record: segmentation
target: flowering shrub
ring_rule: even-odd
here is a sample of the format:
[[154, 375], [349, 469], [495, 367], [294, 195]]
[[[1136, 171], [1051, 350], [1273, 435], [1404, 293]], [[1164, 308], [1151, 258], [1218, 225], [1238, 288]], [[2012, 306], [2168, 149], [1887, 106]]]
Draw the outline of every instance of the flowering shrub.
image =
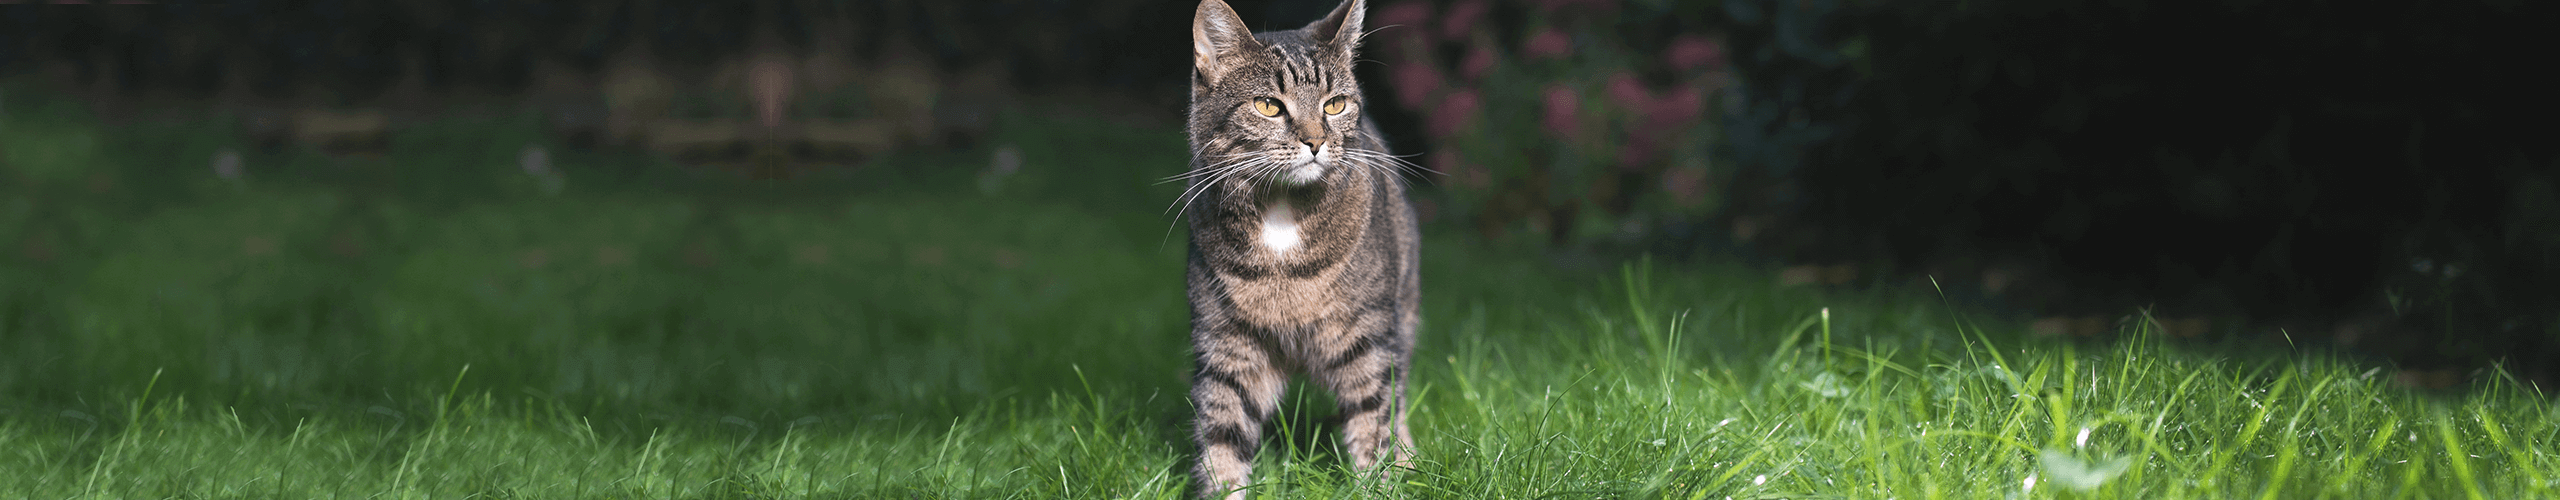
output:
[[1641, 240], [1666, 225], [1701, 222], [1719, 205], [1720, 173], [1712, 154], [1719, 135], [1708, 115], [1731, 79], [1721, 38], [1695, 16], [1676, 15], [1658, 2], [1598, 0], [1447, 1], [1404, 0], [1381, 5], [1374, 14], [1367, 54], [1387, 63], [1394, 104], [1416, 113], [1429, 140], [1422, 164], [1436, 172], [1437, 195], [1425, 195], [1421, 202], [1435, 217], [1468, 220], [1491, 239], [1525, 232], [1559, 244]]

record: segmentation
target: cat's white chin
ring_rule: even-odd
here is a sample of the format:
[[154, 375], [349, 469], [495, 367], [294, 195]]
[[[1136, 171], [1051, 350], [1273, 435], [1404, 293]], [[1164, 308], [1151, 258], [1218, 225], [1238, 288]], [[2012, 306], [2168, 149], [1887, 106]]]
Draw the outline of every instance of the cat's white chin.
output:
[[1321, 162], [1305, 162], [1289, 168], [1279, 174], [1276, 178], [1282, 184], [1293, 186], [1301, 186], [1313, 183], [1321, 179], [1326, 170]]

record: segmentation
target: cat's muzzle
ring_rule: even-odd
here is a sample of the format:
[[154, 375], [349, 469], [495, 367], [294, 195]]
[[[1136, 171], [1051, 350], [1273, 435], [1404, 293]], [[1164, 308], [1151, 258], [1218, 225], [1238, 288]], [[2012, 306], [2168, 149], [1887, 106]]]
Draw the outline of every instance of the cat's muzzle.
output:
[[1327, 159], [1319, 149], [1301, 146], [1295, 162], [1278, 173], [1277, 180], [1286, 185], [1301, 186], [1316, 182], [1322, 178], [1328, 165], [1334, 162]]
[[1289, 167], [1280, 173], [1278, 180], [1282, 183], [1295, 186], [1313, 183], [1322, 178], [1325, 172], [1325, 165], [1320, 161], [1310, 159]]

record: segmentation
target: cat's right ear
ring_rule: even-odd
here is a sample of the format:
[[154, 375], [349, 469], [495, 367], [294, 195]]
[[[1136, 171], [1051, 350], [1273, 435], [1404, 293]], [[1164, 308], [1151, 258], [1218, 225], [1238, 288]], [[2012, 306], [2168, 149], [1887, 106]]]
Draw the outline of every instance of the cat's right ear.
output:
[[1220, 81], [1246, 49], [1256, 44], [1249, 30], [1238, 15], [1223, 0], [1203, 0], [1196, 13], [1192, 30], [1195, 60], [1195, 68], [1204, 79], [1213, 84]]

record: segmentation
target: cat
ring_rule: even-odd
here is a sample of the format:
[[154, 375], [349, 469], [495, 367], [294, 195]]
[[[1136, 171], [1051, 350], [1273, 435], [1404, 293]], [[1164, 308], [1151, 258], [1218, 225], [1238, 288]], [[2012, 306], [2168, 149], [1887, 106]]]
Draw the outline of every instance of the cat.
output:
[[1195, 486], [1201, 496], [1241, 498], [1260, 440], [1292, 372], [1302, 372], [1336, 396], [1344, 451], [1355, 469], [1385, 477], [1383, 463], [1404, 462], [1414, 450], [1402, 402], [1419, 315], [1419, 230], [1400, 172], [1414, 166], [1390, 155], [1364, 109], [1366, 102], [1351, 69], [1363, 34], [1364, 0], [1346, 0], [1325, 17], [1301, 29], [1253, 33], [1223, 0], [1202, 0], [1192, 24], [1195, 61], [1187, 126], [1193, 155], [1184, 192], [1175, 204], [1188, 222], [1187, 286], [1196, 369], [1190, 398], [1195, 406]]

